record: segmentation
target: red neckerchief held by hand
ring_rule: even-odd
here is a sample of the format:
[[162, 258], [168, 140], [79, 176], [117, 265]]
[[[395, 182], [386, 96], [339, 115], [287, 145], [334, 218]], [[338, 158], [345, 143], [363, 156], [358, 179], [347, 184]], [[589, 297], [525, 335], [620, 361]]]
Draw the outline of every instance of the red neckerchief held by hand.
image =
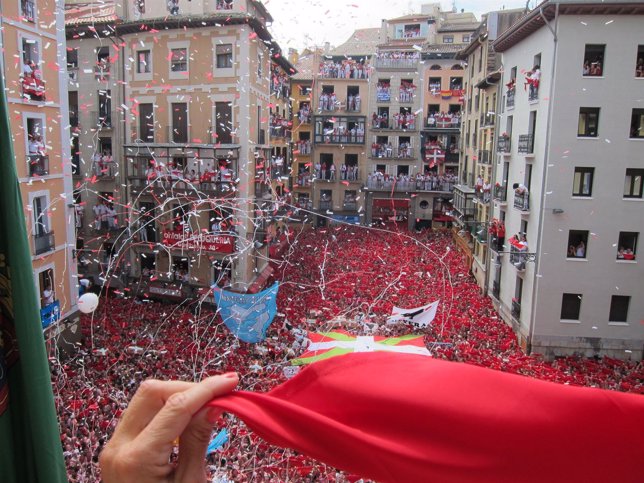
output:
[[271, 444], [292, 448], [332, 466], [381, 482], [605, 482], [641, 482], [644, 474], [644, 396], [602, 390], [560, 385], [464, 364], [411, 355], [373, 352], [349, 354], [314, 363], [295, 377], [265, 394], [240, 391], [211, 401], [208, 405], [221, 408], [238, 416], [257, 434]]

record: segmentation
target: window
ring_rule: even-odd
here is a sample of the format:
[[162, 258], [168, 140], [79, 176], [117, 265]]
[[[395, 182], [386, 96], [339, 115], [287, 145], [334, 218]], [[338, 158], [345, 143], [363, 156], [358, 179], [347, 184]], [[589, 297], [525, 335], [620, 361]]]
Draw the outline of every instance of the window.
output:
[[140, 51], [137, 51], [137, 73], [141, 74], [146, 73], [151, 73], [151, 67], [150, 54], [151, 54], [150, 50], [144, 50]]
[[450, 35], [450, 36], [445, 35], [444, 37], [443, 35], [443, 43], [449, 44], [454, 43], [454, 37]]
[[46, 269], [39, 273], [38, 276], [41, 300], [41, 309], [47, 307], [55, 302], [56, 298], [55, 291], [54, 274], [53, 269]]
[[461, 77], [450, 77], [450, 89], [455, 90], [462, 90], [463, 88], [463, 78]]
[[633, 109], [632, 114], [631, 123], [630, 138], [644, 138], [644, 109]]
[[598, 77], [603, 75], [603, 67], [604, 61], [605, 45], [601, 44], [586, 44], [585, 49], [582, 76], [596, 76]]
[[635, 260], [636, 257], [637, 243], [639, 232], [620, 232], [618, 242], [617, 259], [624, 260]]
[[98, 115], [97, 124], [102, 127], [111, 127], [111, 90], [99, 90], [97, 95], [98, 101]]
[[216, 67], [220, 69], [225, 68], [233, 68], [233, 61], [232, 44], [223, 44], [216, 46]]
[[611, 303], [609, 317], [609, 322], [617, 322], [626, 323], [628, 319], [628, 311], [630, 303], [630, 296], [613, 295], [611, 299]]
[[440, 91], [441, 89], [441, 77], [430, 77], [429, 80], [429, 90], [432, 91]]
[[644, 78], [644, 45], [638, 45], [638, 49], [636, 61], [636, 66], [635, 73], [636, 77], [640, 78]]
[[462, 36], [462, 42], [465, 43], [469, 43], [470, 41], [470, 36], [466, 34]]
[[22, 38], [22, 50], [23, 72], [25, 72], [27, 66], [32, 66], [30, 70], [31, 72], [34, 68], [38, 68], [40, 60], [39, 54], [40, 48], [40, 44], [39, 40], [28, 38]]
[[215, 102], [215, 124], [213, 127], [212, 131], [215, 135], [215, 139], [213, 140], [213, 144], [232, 144], [232, 104], [228, 102]]
[[421, 28], [420, 24], [411, 24], [409, 25], [405, 25], [404, 28], [403, 37], [406, 38], [416, 38], [421, 36]]
[[569, 233], [568, 245], [567, 254], [567, 258], [576, 258], [583, 259], [587, 258], [588, 236], [589, 232], [580, 230], [570, 230]]
[[36, 9], [34, 0], [21, 0], [20, 5], [20, 13], [22, 18], [28, 22], [35, 23], [36, 17]]
[[154, 125], [153, 104], [149, 103], [143, 103], [138, 105], [139, 115], [139, 138], [144, 142], [154, 142]]
[[624, 188], [624, 198], [643, 198], [643, 187], [644, 169], [627, 169], [626, 172]]
[[263, 55], [260, 51], [258, 54], [257, 63], [258, 61], [257, 70], [257, 76], [260, 81], [263, 75]]
[[580, 107], [578, 127], [578, 137], [598, 137], [598, 130], [599, 108]]
[[188, 72], [188, 67], [187, 48], [176, 48], [171, 50], [171, 72]]
[[172, 135], [169, 141], [173, 142], [184, 143], [188, 143], [188, 120], [187, 103], [171, 103], [172, 117]]
[[560, 318], [562, 320], [579, 320], [580, 309], [581, 305], [582, 298], [582, 294], [576, 294], [564, 293], [562, 297], [561, 313]]
[[588, 197], [592, 196], [592, 189], [594, 172], [594, 168], [582, 167], [576, 167], [574, 172], [573, 187], [573, 196]]

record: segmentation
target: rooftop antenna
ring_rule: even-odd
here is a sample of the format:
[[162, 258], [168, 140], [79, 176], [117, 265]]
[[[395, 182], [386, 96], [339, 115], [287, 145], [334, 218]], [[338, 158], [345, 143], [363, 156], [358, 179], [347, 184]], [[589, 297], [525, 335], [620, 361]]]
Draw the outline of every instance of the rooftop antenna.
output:
[[453, 0], [452, 3], [452, 11], [453, 13], [457, 13], [456, 0]]

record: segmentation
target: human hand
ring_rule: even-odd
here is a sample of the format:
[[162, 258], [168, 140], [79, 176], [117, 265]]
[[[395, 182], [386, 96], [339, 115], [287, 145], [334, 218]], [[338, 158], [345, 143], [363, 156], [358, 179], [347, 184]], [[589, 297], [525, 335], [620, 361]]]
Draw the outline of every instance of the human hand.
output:
[[[202, 407], [211, 399], [231, 392], [239, 381], [235, 372], [208, 378], [198, 383], [171, 381], [145, 380], [140, 386], [122, 417], [111, 439], [102, 452], [99, 459], [103, 482], [108, 483], [206, 482], [205, 455], [214, 423], [223, 412], [219, 409]], [[173, 443], [179, 437], [179, 456], [177, 465], [170, 463]]]

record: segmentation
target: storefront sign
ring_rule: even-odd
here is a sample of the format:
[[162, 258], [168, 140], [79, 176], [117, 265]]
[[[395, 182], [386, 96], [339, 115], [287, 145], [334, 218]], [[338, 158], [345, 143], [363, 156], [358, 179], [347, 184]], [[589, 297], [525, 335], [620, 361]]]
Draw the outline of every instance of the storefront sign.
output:
[[163, 244], [171, 248], [177, 248], [187, 250], [204, 251], [222, 253], [234, 253], [234, 236], [217, 234], [197, 233], [178, 231], [163, 231]]

